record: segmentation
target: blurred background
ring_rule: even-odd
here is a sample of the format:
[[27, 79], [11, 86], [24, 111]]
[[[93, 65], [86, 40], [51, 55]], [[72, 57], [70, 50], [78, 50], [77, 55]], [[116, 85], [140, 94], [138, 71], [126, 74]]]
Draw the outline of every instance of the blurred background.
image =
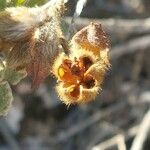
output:
[[[80, 0], [81, 12], [81, 13], [78, 17], [74, 17], [74, 22], [73, 29], [76, 31], [87, 25], [92, 21], [101, 23], [111, 40], [110, 59], [112, 65], [106, 76], [105, 81], [102, 87], [102, 92], [97, 96], [96, 100], [90, 103], [82, 105], [75, 105], [68, 107], [61, 103], [56, 94], [54, 87], [55, 83], [54, 79], [50, 77], [46, 79], [45, 83], [41, 84], [39, 88], [35, 90], [31, 90], [31, 82], [28, 77], [23, 80], [16, 86], [12, 86], [14, 98], [13, 105], [10, 110], [8, 116], [0, 118], [0, 150], [84, 150], [150, 150], [150, 72], [150, 0], [86, 0]], [[23, 4], [29, 6], [41, 5], [47, 1], [45, 0], [0, 0], [0, 8], [3, 9], [8, 6], [14, 6]], [[65, 15], [64, 29], [67, 31], [76, 8], [77, 0], [69, 0], [67, 4], [67, 11]], [[83, 10], [82, 8], [82, 4], [84, 4]]]

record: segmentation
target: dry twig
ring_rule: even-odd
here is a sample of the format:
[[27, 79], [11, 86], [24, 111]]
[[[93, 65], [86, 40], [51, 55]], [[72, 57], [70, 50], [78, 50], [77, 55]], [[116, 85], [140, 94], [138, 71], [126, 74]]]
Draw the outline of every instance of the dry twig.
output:
[[121, 101], [115, 105], [112, 106], [107, 109], [106, 109], [103, 111], [99, 111], [95, 113], [86, 120], [83, 121], [78, 123], [75, 125], [71, 126], [71, 128], [70, 128], [65, 131], [60, 132], [58, 135], [59, 136], [57, 136], [52, 139], [56, 139], [53, 141], [56, 142], [56, 143], [62, 141], [64, 141], [79, 133], [89, 127], [94, 124], [100, 120], [113, 112], [114, 114], [114, 112], [124, 108], [127, 104], [127, 101]]
[[143, 120], [140, 126], [136, 136], [131, 147], [131, 150], [142, 150], [143, 149], [143, 145], [145, 141], [148, 136], [150, 129], [150, 110], [148, 110], [148, 111], [145, 115]]
[[110, 51], [110, 56], [112, 60], [118, 59], [117, 58], [122, 56], [123, 55], [130, 53], [132, 53], [138, 50], [145, 50], [145, 49], [150, 47], [150, 36], [148, 35], [149, 36], [140, 37], [129, 41], [129, 42], [119, 45], [116, 46], [112, 48], [111, 53]]
[[20, 150], [19, 144], [18, 143], [13, 136], [9, 131], [9, 128], [6, 122], [3, 118], [0, 118], [0, 131], [2, 134], [4, 138], [12, 150]]
[[78, 0], [77, 5], [76, 3], [76, 8], [73, 16], [69, 24], [71, 24], [69, 26], [67, 38], [68, 40], [72, 37], [71, 36], [75, 30], [75, 29], [74, 25], [76, 20], [80, 15], [87, 1], [88, 0]]

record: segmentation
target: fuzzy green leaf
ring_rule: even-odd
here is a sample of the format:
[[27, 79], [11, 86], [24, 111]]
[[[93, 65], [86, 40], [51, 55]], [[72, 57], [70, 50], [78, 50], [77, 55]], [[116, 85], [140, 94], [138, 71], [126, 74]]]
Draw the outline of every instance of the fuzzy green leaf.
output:
[[6, 115], [7, 114], [12, 102], [13, 98], [11, 89], [8, 83], [9, 82], [1, 82], [0, 85], [0, 115]]
[[5, 68], [4, 71], [3, 79], [9, 82], [10, 84], [15, 85], [20, 82], [23, 78], [25, 78], [27, 74], [25, 70], [21, 70], [17, 71], [13, 69], [7, 68]]

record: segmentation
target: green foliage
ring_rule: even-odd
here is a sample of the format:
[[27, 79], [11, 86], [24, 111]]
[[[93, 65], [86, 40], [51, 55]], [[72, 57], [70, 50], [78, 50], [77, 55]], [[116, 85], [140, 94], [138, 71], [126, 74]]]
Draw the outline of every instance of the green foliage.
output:
[[25, 78], [27, 74], [25, 70], [21, 70], [17, 71], [9, 68], [5, 68], [7, 69], [4, 69], [3, 74], [3, 79], [9, 82], [10, 84], [15, 85], [21, 81], [21, 79]]
[[0, 10], [5, 8], [6, 6], [6, 0], [0, 0]]
[[12, 102], [13, 98], [11, 89], [7, 81], [2, 81], [4, 82], [0, 82], [0, 115], [6, 115], [7, 114]]
[[27, 6], [34, 7], [32, 6], [38, 5], [39, 6], [46, 3], [48, 0], [30, 0], [29, 2], [28, 0]]
[[16, 0], [16, 6], [20, 6], [24, 4], [26, 0]]
[[38, 6], [43, 4], [47, 2], [49, 0], [0, 0], [0, 10], [2, 10], [7, 7], [16, 6], [21, 6], [25, 5], [30, 7], [38, 5]]
[[[7, 114], [9, 109], [11, 105], [12, 99], [13, 101], [12, 91], [10, 87], [10, 83], [12, 85], [15, 85], [21, 81], [21, 79], [25, 78], [27, 74], [25, 70], [16, 70], [6, 67], [4, 62], [0, 58], [0, 115], [5, 115]], [[32, 6], [41, 5], [47, 2], [49, 0], [0, 0], [0, 10], [2, 10], [6, 8], [6, 7], [19, 6], [23, 6], [23, 5], [27, 6], [32, 7]]]
[[9, 84], [15, 85], [22, 79], [27, 75], [25, 70], [21, 70], [17, 71], [6, 67], [5, 66], [2, 61], [1, 59], [0, 61], [0, 115], [6, 115], [11, 105], [11, 103], [13, 99], [12, 92]]

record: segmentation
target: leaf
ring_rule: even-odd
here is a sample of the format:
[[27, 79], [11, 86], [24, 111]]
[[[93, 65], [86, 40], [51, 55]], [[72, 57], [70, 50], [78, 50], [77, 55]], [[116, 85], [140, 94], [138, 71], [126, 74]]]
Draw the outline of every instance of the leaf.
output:
[[9, 82], [1, 82], [0, 85], [0, 115], [6, 115], [7, 114], [13, 100], [12, 92], [10, 87], [8, 83]]
[[48, 60], [44, 58], [46, 57], [41, 56], [38, 52], [34, 57], [31, 62], [27, 67], [26, 69], [29, 76], [31, 77], [32, 81], [32, 86], [33, 88], [38, 87], [41, 82], [50, 74], [50, 62], [46, 61]]
[[19, 83], [22, 79], [26, 77], [27, 73], [26, 73], [25, 69], [19, 70], [19, 71], [11, 69], [12, 68], [8, 68], [4, 69], [4, 75], [3, 76], [4, 80], [8, 81], [10, 84], [15, 85]]
[[6, 0], [0, 0], [0, 10], [5, 8], [6, 6]]
[[40, 6], [41, 5], [45, 3], [45, 0], [31, 0], [29, 1], [28, 2], [28, 6], [32, 7], [36, 5]]
[[17, 0], [16, 2], [16, 6], [20, 6], [24, 4], [25, 2], [25, 0]]

